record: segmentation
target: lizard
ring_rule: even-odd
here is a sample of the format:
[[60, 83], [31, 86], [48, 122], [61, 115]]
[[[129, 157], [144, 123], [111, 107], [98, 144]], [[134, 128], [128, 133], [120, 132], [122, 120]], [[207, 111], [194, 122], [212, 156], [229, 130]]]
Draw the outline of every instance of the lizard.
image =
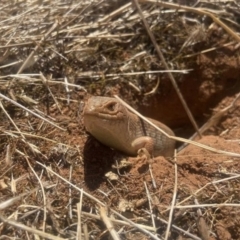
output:
[[[175, 140], [169, 138], [162, 133], [158, 131], [151, 125], [140, 118], [129, 110], [116, 99], [110, 97], [92, 96], [87, 101], [83, 111], [83, 120], [85, 128], [90, 134], [103, 144], [107, 146], [132, 156], [136, 156], [139, 150], [145, 148], [151, 156], [158, 157], [156, 156], [173, 157], [175, 146]], [[169, 135], [174, 136], [173, 131], [168, 127], [162, 123], [153, 119], [147, 118]]]

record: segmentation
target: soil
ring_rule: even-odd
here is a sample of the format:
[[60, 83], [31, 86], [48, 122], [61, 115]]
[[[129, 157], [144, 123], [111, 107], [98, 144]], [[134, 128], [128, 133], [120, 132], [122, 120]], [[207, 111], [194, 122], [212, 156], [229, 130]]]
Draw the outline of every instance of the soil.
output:
[[[155, 93], [148, 95], [136, 92], [125, 82], [112, 83], [107, 86], [88, 89], [88, 93], [76, 88], [67, 94], [65, 88], [54, 85], [50, 86], [56, 101], [54, 101], [44, 85], [26, 86], [21, 86], [29, 97], [39, 100], [37, 106], [25, 103], [21, 98], [17, 100], [29, 108], [38, 109], [51, 121], [58, 125], [60, 129], [24, 111], [19, 111], [9, 101], [2, 100], [4, 107], [21, 129], [22, 137], [2, 110], [0, 114], [1, 124], [1, 144], [0, 194], [1, 202], [8, 200], [10, 196], [21, 196], [3, 214], [8, 215], [12, 214], [25, 222], [26, 225], [43, 218], [43, 212], [47, 211], [46, 223], [47, 231], [63, 237], [70, 238], [72, 229], [76, 230], [76, 222], [78, 222], [78, 213], [73, 211], [73, 217], [68, 209], [81, 201], [80, 188], [84, 191], [136, 223], [152, 227], [149, 203], [156, 217], [155, 222], [158, 234], [163, 238], [166, 230], [166, 222], [169, 217], [172, 202], [175, 193], [175, 207], [173, 211], [170, 239], [189, 239], [187, 235], [174, 227], [174, 225], [204, 240], [240, 239], [239, 195], [240, 187], [240, 158], [230, 154], [216, 153], [220, 150], [240, 154], [240, 107], [240, 98], [217, 118], [216, 114], [233, 103], [240, 89], [239, 47], [236, 43], [226, 47], [221, 47], [216, 51], [200, 54], [192, 64], [192, 72], [177, 79], [177, 84], [199, 127], [213, 117], [211, 123], [205, 130], [201, 139], [196, 137], [196, 142], [215, 148], [215, 152], [190, 144], [176, 154], [174, 159], [159, 157], [150, 160], [146, 155], [131, 157], [101, 144], [86, 132], [83, 124], [82, 111], [87, 98], [91, 95], [111, 96], [117, 94], [144, 115], [160, 121], [172, 128], [177, 136], [188, 138], [195, 132], [168, 77], [161, 79], [159, 87]], [[109, 239], [109, 234], [102, 222], [85, 216], [82, 220], [95, 239]], [[121, 239], [148, 239], [141, 232], [120, 224], [114, 224], [115, 229], [121, 233], [123, 227], [126, 233]], [[97, 213], [96, 201], [85, 196], [82, 200], [82, 212]], [[29, 194], [22, 196], [25, 192], [39, 186], [39, 182], [44, 183], [46, 204], [42, 205], [43, 197], [41, 193]], [[4, 235], [11, 235], [14, 231], [9, 225], [0, 223], [0, 232]], [[140, 88], [150, 92], [154, 85], [143, 81]], [[39, 211], [38, 217], [25, 214], [24, 208], [31, 208], [33, 213]], [[7, 95], [7, 90], [2, 87], [1, 92]], [[70, 187], [64, 179], [75, 185]], [[22, 239], [27, 238], [23, 230]], [[46, 170], [44, 166], [48, 167], [52, 172]], [[13, 91], [18, 92], [17, 86]], [[180, 141], [177, 146], [181, 146]]]
[[[190, 228], [192, 233], [199, 236], [209, 232], [211, 239], [240, 239], [239, 211], [234, 205], [224, 206], [225, 203], [239, 203], [239, 174], [240, 165], [239, 158], [216, 153], [190, 144], [177, 154], [175, 160], [158, 157], [150, 160], [146, 156], [138, 157], [129, 157], [103, 145], [86, 133], [82, 119], [82, 110], [88, 95], [78, 90], [71, 93], [72, 102], [61, 101], [61, 114], [55, 104], [50, 104], [48, 109], [43, 103], [40, 108], [47, 112], [64, 131], [44, 123], [35, 117], [23, 115], [15, 117], [16, 121], [24, 126], [26, 132], [32, 127], [32, 135], [26, 136], [29, 148], [19, 138], [5, 146], [11, 149], [9, 154], [14, 161], [11, 168], [15, 181], [19, 181], [16, 192], [26, 189], [35, 184], [36, 179], [29, 169], [31, 165], [37, 173], [41, 168], [37, 161], [50, 167], [62, 177], [71, 181], [74, 185], [92, 195], [112, 208], [133, 219], [140, 217], [148, 207], [148, 199], [146, 193], [146, 186], [150, 193], [154, 212], [159, 215], [159, 220], [156, 224], [160, 226], [161, 218], [167, 219], [174, 192], [175, 180], [177, 184], [176, 208], [173, 213], [173, 224], [186, 230]], [[216, 80], [213, 76], [213, 56], [199, 56], [199, 63], [203, 69], [197, 80], [193, 77], [199, 69], [185, 78], [179, 86], [188, 104], [199, 124], [206, 120], [205, 114], [210, 117], [231, 104], [236, 97], [235, 93], [239, 91], [239, 71], [235, 59], [227, 55], [224, 60], [220, 57], [214, 61], [220, 61], [226, 65], [224, 76]], [[193, 131], [174, 91], [168, 83], [161, 86], [161, 91], [168, 92], [164, 95], [158, 94], [128, 103], [136, 106], [144, 114], [163, 121], [183, 136], [189, 135]], [[198, 142], [217, 149], [240, 154], [239, 137], [240, 100], [237, 100], [235, 105], [211, 126]], [[67, 208], [63, 209], [59, 206], [67, 206], [69, 202], [69, 187], [59, 181], [59, 186], [47, 192], [48, 204], [55, 209], [61, 209], [59, 217], [67, 215]], [[11, 179], [5, 175], [1, 185], [1, 197], [4, 201], [4, 192], [8, 190]], [[52, 183], [58, 181], [54, 175], [50, 175], [45, 172], [42, 176], [42, 181]], [[94, 201], [85, 198], [83, 204], [85, 211], [89, 210], [95, 205]], [[79, 202], [78, 192], [72, 189], [72, 204]], [[208, 204], [199, 212], [197, 207], [182, 208], [180, 206]], [[171, 235], [173, 240], [181, 236], [178, 231], [172, 228]], [[1, 176], [9, 168], [6, 162], [2, 162]], [[112, 93], [121, 93], [121, 85], [112, 87]], [[64, 98], [65, 93], [57, 88], [59, 98]], [[132, 96], [127, 95], [125, 99], [141, 99], [140, 96]], [[150, 220], [145, 216], [145, 220], [136, 221], [147, 225]], [[25, 157], [32, 152], [37, 157], [33, 158]], [[164, 234], [164, 228], [159, 227], [158, 234]], [[33, 144], [42, 154], [34, 153]], [[6, 135], [2, 139], [1, 144], [7, 143]], [[65, 226], [64, 220], [58, 220], [58, 224]], [[7, 152], [2, 152], [2, 160], [6, 157]], [[14, 111], [9, 104], [9, 108], [14, 116]], [[54, 226], [54, 231], [58, 232], [58, 227]], [[48, 222], [54, 222], [53, 216]], [[232, 49], [225, 49], [224, 53]], [[223, 204], [221, 208], [217, 204]], [[149, 172], [149, 165], [152, 173]], [[211, 107], [215, 107], [213, 112]], [[16, 147], [18, 151], [13, 151]], [[32, 202], [36, 202], [33, 197]]]

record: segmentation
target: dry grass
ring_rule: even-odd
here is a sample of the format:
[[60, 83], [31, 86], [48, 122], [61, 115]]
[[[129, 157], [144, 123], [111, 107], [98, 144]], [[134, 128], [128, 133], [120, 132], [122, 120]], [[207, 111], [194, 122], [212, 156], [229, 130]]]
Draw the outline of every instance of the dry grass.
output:
[[[168, 239], [170, 228], [174, 232], [173, 236], [184, 234], [194, 239], [208, 239], [209, 232], [201, 221], [203, 214], [198, 212], [197, 228], [194, 217], [190, 217], [187, 222], [192, 231], [186, 231], [186, 225], [179, 222], [179, 227], [170, 222], [174, 210], [184, 208], [190, 209], [207, 207], [217, 209], [223, 206], [239, 207], [238, 204], [219, 202], [219, 188], [212, 200], [213, 204], [203, 205], [196, 203], [192, 205], [192, 198], [198, 195], [204, 201], [205, 197], [202, 191], [213, 186], [217, 187], [218, 181], [211, 182], [194, 193], [186, 193], [184, 189], [179, 190], [182, 194], [181, 204], [186, 202], [190, 205], [176, 205], [177, 180], [175, 184], [174, 193], [171, 209], [167, 206], [161, 207], [161, 216], [157, 215], [152, 205], [162, 205], [153, 201], [154, 197], [145, 184], [147, 198], [141, 198], [149, 209], [138, 207], [137, 202], [132, 208], [138, 213], [130, 218], [123, 215], [104, 190], [91, 191], [78, 181], [83, 179], [83, 161], [82, 144], [85, 140], [85, 132], [80, 128], [76, 134], [66, 124], [66, 117], [77, 119], [74, 124], [81, 124], [80, 112], [81, 105], [86, 93], [113, 95], [117, 89], [123, 94], [130, 92], [147, 94], [154, 94], [158, 77], [168, 78], [166, 69], [158, 57], [135, 7], [128, 1], [89, 0], [83, 1], [32, 0], [12, 1], [0, 1], [0, 27], [1, 31], [0, 42], [0, 102], [1, 134], [0, 143], [1, 155], [0, 187], [1, 191], [0, 216], [1, 221], [0, 225], [1, 239], [86, 239], [107, 239], [108, 231], [113, 239], [145, 239], [149, 236], [153, 239]], [[189, 6], [181, 7], [177, 4], [158, 1], [138, 1], [144, 16], [172, 72], [178, 77], [194, 69], [196, 56], [204, 51], [213, 51], [224, 46], [236, 43], [239, 39], [239, 5], [234, 1], [219, 1], [211, 3], [204, 1], [188, 1]], [[228, 181], [239, 178], [239, 174], [221, 181], [221, 188], [225, 188], [229, 196], [235, 191], [234, 183]], [[214, 218], [208, 210], [205, 214], [209, 226], [212, 230]], [[82, 141], [74, 142], [77, 134], [82, 135]], [[118, 188], [112, 187], [118, 197]], [[220, 43], [219, 37], [216, 32], [222, 36]], [[103, 221], [108, 230], [103, 227]], [[73, 136], [72, 140], [67, 133]]]

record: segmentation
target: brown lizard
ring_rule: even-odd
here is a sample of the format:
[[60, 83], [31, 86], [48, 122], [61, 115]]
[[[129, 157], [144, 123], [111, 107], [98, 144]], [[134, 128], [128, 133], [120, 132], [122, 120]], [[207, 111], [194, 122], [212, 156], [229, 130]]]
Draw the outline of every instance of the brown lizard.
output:
[[[87, 131], [98, 140], [102, 143], [108, 146], [130, 155], [137, 155], [139, 150], [145, 147], [149, 153], [154, 157], [159, 156], [172, 157], [175, 149], [175, 140], [169, 138], [162, 133], [158, 131], [152, 126], [138, 117], [138, 116], [131, 112], [116, 99], [115, 98], [105, 97], [93, 96], [88, 99], [83, 111], [84, 124]], [[151, 119], [150, 120], [169, 135], [174, 136], [173, 131], [165, 125], [155, 120]]]

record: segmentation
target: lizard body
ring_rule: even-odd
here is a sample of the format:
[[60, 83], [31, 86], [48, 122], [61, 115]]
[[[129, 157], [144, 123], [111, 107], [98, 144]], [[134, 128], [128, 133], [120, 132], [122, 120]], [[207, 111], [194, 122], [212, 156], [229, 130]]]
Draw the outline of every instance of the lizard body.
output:
[[[151, 155], [155, 156], [159, 156], [172, 157], [174, 152], [175, 145], [175, 141], [169, 138], [157, 130], [152, 126], [138, 117], [138, 116], [131, 112], [116, 99], [114, 98], [93, 96], [89, 98], [83, 111], [84, 124], [87, 131], [98, 140], [102, 143], [108, 146], [130, 155], [136, 155], [141, 148], [146, 148]], [[174, 136], [172, 130], [165, 125], [155, 120], [151, 119], [150, 120], [168, 134]]]

